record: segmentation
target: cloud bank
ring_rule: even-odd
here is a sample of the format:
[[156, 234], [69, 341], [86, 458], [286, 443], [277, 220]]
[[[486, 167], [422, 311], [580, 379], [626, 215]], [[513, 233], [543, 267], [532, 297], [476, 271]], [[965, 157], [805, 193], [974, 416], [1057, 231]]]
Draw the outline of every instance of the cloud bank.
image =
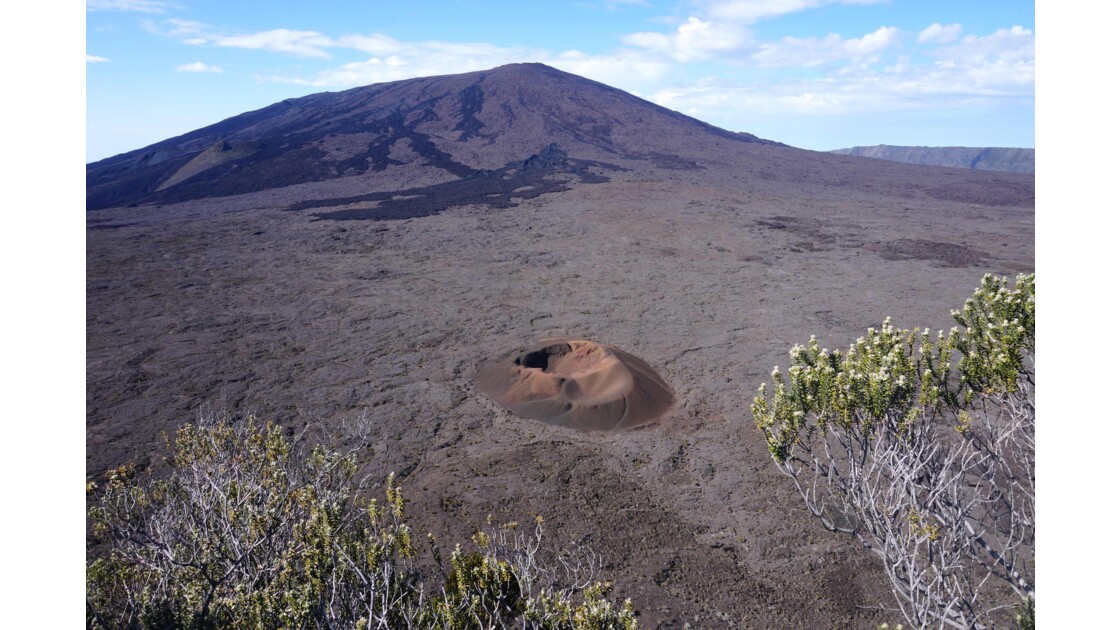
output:
[[[180, 19], [165, 19], [156, 31], [189, 45], [252, 50], [329, 63], [325, 68], [257, 73], [257, 80], [332, 89], [427, 76], [482, 70], [514, 62], [540, 62], [639, 94], [662, 105], [721, 125], [762, 115], [837, 116], [954, 108], [964, 103], [984, 107], [1013, 102], [1024, 111], [1034, 106], [1034, 33], [1018, 25], [981, 35], [965, 33], [961, 23], [933, 23], [915, 33], [888, 24], [854, 37], [831, 33], [816, 37], [788, 37], [767, 41], [759, 38], [752, 27], [757, 21], [832, 4], [870, 4], [880, 0], [699, 0], [689, 5], [696, 13], [659, 29], [620, 35], [615, 49], [593, 54], [579, 50], [556, 51], [522, 46], [503, 46], [481, 42], [405, 41], [380, 32], [332, 35], [312, 30], [282, 28], [235, 34], [208, 25]], [[197, 62], [178, 68], [185, 72], [221, 71]], [[696, 79], [696, 67], [703, 67], [702, 79]]]

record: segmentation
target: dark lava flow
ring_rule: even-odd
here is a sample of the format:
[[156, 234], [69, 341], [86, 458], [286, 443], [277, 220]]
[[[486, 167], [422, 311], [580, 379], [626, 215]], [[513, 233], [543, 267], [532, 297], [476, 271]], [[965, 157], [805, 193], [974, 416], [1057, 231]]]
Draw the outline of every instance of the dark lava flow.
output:
[[576, 175], [582, 183], [601, 183], [609, 181], [608, 177], [591, 171], [592, 167], [612, 171], [624, 171], [623, 167], [599, 161], [569, 158], [564, 150], [553, 142], [540, 152], [520, 162], [512, 163], [501, 169], [477, 171], [460, 179], [433, 185], [403, 190], [367, 193], [363, 195], [301, 202], [292, 205], [289, 209], [294, 210], [338, 206], [364, 202], [379, 202], [376, 206], [315, 213], [315, 218], [332, 220], [396, 220], [434, 215], [450, 207], [473, 204], [482, 204], [494, 209], [513, 207], [515, 199], [532, 199], [543, 194], [570, 190], [565, 179], [555, 177], [562, 174]]

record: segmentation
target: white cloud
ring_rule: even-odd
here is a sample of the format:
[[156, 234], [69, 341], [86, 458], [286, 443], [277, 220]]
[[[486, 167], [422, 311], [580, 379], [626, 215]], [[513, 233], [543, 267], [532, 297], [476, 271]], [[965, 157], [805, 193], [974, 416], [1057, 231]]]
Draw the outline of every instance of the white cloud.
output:
[[703, 7], [705, 13], [713, 17], [743, 23], [752, 23], [760, 20], [819, 7], [829, 4], [873, 4], [890, 0], [700, 0], [699, 4]]
[[969, 35], [955, 43], [936, 50], [933, 54], [942, 60], [942, 65], [948, 67], [964, 65], [975, 65], [983, 63], [997, 63], [1012, 64], [1028, 62], [1033, 66], [1034, 58], [1034, 34], [1030, 30], [1017, 25], [1007, 29], [999, 29], [990, 35], [980, 36]]
[[945, 25], [935, 22], [918, 34], [917, 39], [917, 43], [926, 43], [930, 42], [943, 44], [951, 42], [959, 37], [962, 30], [961, 24], [956, 23]]
[[163, 22], [171, 28], [161, 30], [159, 27], [149, 22], [143, 24], [144, 28], [155, 34], [176, 37], [180, 37], [203, 34], [211, 30], [209, 26], [200, 22], [175, 18], [168, 18]]
[[799, 80], [763, 86], [744, 86], [713, 82], [661, 90], [651, 95], [651, 100], [658, 104], [716, 124], [725, 124], [726, 120], [747, 117], [751, 114], [799, 114], [830, 114], [845, 113], [852, 110], [867, 111], [873, 96], [865, 92], [838, 90], [836, 81], [814, 81]]
[[[1029, 29], [1014, 27], [995, 31], [989, 35], [960, 37], [931, 51], [936, 63], [916, 63], [905, 54], [899, 55], [894, 63], [880, 70], [873, 65], [849, 64], [815, 76], [790, 78], [770, 83], [749, 84], [728, 79], [712, 79], [694, 84], [665, 86], [649, 95], [654, 102], [727, 128], [744, 128], [744, 121], [770, 119], [778, 120], [796, 116], [828, 117], [861, 116], [912, 111], [944, 112], [966, 107], [974, 111], [1031, 112], [1034, 100], [1034, 36]], [[803, 64], [815, 58], [849, 59], [861, 55], [873, 55], [899, 41], [899, 33], [880, 30], [863, 37], [846, 41], [835, 36], [811, 40], [784, 40], [764, 49], [772, 62]]]
[[[939, 62], [932, 64], [915, 64], [905, 55], [881, 71], [867, 66], [847, 66], [829, 73], [807, 78], [792, 78], [772, 83], [749, 85], [728, 80], [711, 80], [697, 84], [667, 87], [653, 93], [650, 98], [659, 104], [714, 123], [734, 126], [733, 121], [763, 115], [781, 116], [800, 115], [826, 116], [926, 110], [943, 111], [968, 105], [981, 108], [1013, 103], [1029, 110], [1034, 98], [1033, 37], [1028, 29], [1002, 29], [983, 37], [967, 36], [957, 44], [938, 48]], [[848, 42], [849, 52], [865, 53], [875, 50], [890, 38], [881, 36], [826, 44], [823, 48], [830, 51], [843, 48], [840, 43]], [[791, 53], [785, 59], [796, 61], [804, 60]]]
[[214, 65], [208, 65], [200, 61], [186, 64], [176, 67], [176, 72], [203, 73], [221, 73], [225, 71], [222, 68]]
[[326, 59], [331, 57], [326, 48], [341, 45], [331, 38], [317, 31], [297, 30], [282, 28], [243, 34], [235, 34], [225, 33], [209, 25], [199, 22], [174, 18], [164, 19], [160, 25], [149, 22], [141, 24], [145, 29], [157, 35], [175, 38], [186, 44], [198, 46], [207, 45], [282, 53], [300, 57]]
[[321, 71], [310, 77], [271, 75], [257, 77], [268, 81], [308, 85], [319, 87], [348, 87], [410, 78], [484, 70], [509, 63], [544, 60], [548, 56], [546, 51], [522, 48], [505, 48], [483, 43], [456, 43], [436, 41], [420, 42], [402, 42], [381, 34], [345, 36], [332, 41], [332, 45], [375, 54], [368, 59], [344, 64], [336, 68]]
[[399, 41], [386, 35], [375, 33], [371, 35], [346, 35], [335, 40], [338, 45], [375, 55], [391, 55], [402, 51], [406, 46]]
[[[621, 38], [624, 44], [667, 57], [682, 63], [741, 53], [755, 46], [752, 35], [747, 26], [760, 20], [832, 4], [871, 4], [890, 0], [694, 0], [698, 13], [682, 23], [672, 20], [676, 28], [672, 33], [641, 32], [625, 35]], [[772, 53], [763, 52], [763, 60], [772, 55], [775, 61], [785, 52], [781, 46], [772, 43], [769, 48], [778, 48]], [[814, 40], [787, 38], [788, 47], [800, 45], [811, 46]], [[827, 45], [840, 44], [839, 36], [828, 36], [838, 40], [823, 42]], [[891, 36], [897, 36], [897, 29], [889, 29]]]
[[562, 70], [616, 87], [633, 90], [643, 87], [652, 86], [665, 77], [672, 67], [669, 63], [649, 58], [649, 56], [631, 51], [620, 51], [611, 54], [597, 55], [588, 55], [580, 51], [573, 50], [564, 52], [557, 57], [542, 59], [543, 62]]
[[94, 63], [106, 63], [110, 61], [108, 58], [87, 54], [85, 55], [87, 64]]
[[289, 76], [282, 74], [256, 75], [261, 80], [321, 87], [351, 86], [423, 76], [480, 70], [515, 62], [544, 60], [548, 55], [546, 51], [515, 47], [506, 48], [485, 43], [464, 43], [439, 41], [403, 42], [383, 34], [354, 34], [332, 37], [316, 31], [286, 29], [282, 28], [251, 33], [231, 34], [202, 23], [177, 19], [168, 19], [158, 26], [148, 25], [149, 30], [160, 35], [173, 37], [188, 45], [227, 47], [281, 53], [305, 58], [330, 59], [332, 49], [357, 51], [371, 55], [368, 59], [349, 63], [308, 76]]
[[87, 11], [119, 11], [153, 13], [164, 13], [181, 7], [177, 3], [164, 0], [87, 0], [86, 5]]
[[[482, 70], [516, 62], [541, 62], [597, 80], [634, 90], [666, 75], [671, 62], [626, 48], [598, 55], [589, 55], [577, 50], [557, 54], [546, 50], [524, 47], [504, 47], [480, 42], [402, 41], [382, 33], [345, 35], [332, 37], [316, 31], [281, 29], [244, 34], [229, 34], [202, 23], [179, 19], [168, 19], [157, 25], [149, 23], [144, 26], [153, 33], [176, 38], [188, 45], [230, 47], [283, 53], [303, 57], [329, 59], [332, 49], [358, 51], [371, 55], [368, 59], [352, 62], [308, 76], [288, 76], [277, 73], [257, 76], [262, 80], [324, 87], [360, 85], [416, 77]], [[743, 45], [746, 32], [734, 26], [727, 27], [691, 19], [679, 27], [666, 46], [666, 54], [679, 59], [698, 59]]]
[[881, 27], [875, 31], [858, 38], [845, 39], [837, 34], [830, 34], [822, 38], [801, 38], [787, 37], [777, 42], [762, 44], [757, 52], [753, 53], [749, 58], [762, 67], [812, 67], [839, 61], [846, 61], [856, 63], [878, 61], [878, 54], [901, 41], [901, 31], [893, 27]]
[[[261, 80], [326, 88], [348, 87], [419, 77], [483, 70], [514, 62], [540, 62], [626, 90], [646, 94], [659, 103], [717, 123], [734, 112], [805, 113], [865, 113], [958, 106], [967, 99], [1034, 99], [1034, 37], [1030, 30], [1018, 26], [981, 36], [961, 36], [959, 24], [932, 25], [916, 38], [929, 45], [922, 56], [911, 59], [902, 44], [916, 39], [886, 25], [860, 37], [844, 38], [835, 33], [823, 37], [793, 38], [757, 44], [743, 22], [692, 17], [666, 33], [634, 33], [623, 37], [624, 48], [597, 55], [577, 50], [559, 52], [527, 47], [505, 47], [484, 43], [433, 41], [402, 41], [382, 33], [331, 36], [315, 31], [281, 29], [245, 34], [229, 34], [203, 24], [182, 20], [164, 20], [162, 33], [194, 45], [236, 47], [323, 59], [341, 51], [358, 51], [368, 57], [313, 73], [277, 72], [256, 76]], [[719, 77], [690, 85], [666, 83], [678, 64], [706, 59], [771, 68], [798, 68], [797, 77], [754, 86]], [[771, 12], [820, 5], [818, 0], [787, 0], [783, 2], [707, 3], [708, 9], [752, 8]]]
[[209, 44], [214, 33], [214, 28], [200, 22], [175, 18], [167, 18], [158, 23], [148, 19], [144, 19], [140, 21], [141, 28], [154, 35], [178, 39], [183, 43], [191, 45], [202, 45]]
[[576, 50], [553, 54], [546, 50], [516, 47], [502, 47], [481, 43], [457, 43], [437, 41], [403, 42], [381, 34], [344, 36], [333, 40], [336, 45], [375, 54], [366, 60], [348, 63], [308, 76], [260, 75], [256, 78], [266, 81], [324, 87], [349, 87], [412, 78], [485, 70], [511, 63], [538, 62], [622, 89], [638, 89], [653, 86], [671, 70], [671, 63], [633, 50], [621, 50], [606, 54], [592, 55]]
[[209, 43], [218, 46], [279, 52], [301, 57], [320, 58], [330, 58], [330, 54], [322, 48], [336, 45], [330, 38], [316, 31], [305, 31], [285, 29], [281, 28], [243, 35], [214, 35], [209, 38]]
[[[257, 75], [258, 79], [270, 82], [313, 86], [321, 88], [332, 87], [351, 87], [375, 83], [394, 81], [421, 76], [448, 74], [450, 70], [445, 67], [410, 64], [395, 55], [386, 57], [373, 57], [364, 61], [346, 63], [339, 67], [321, 71], [310, 77], [273, 74], [274, 75]], [[467, 72], [490, 68], [486, 66], [468, 62], [455, 65], [455, 72]]]
[[712, 21], [705, 21], [695, 17], [690, 17], [671, 34], [651, 32], [643, 32], [626, 35], [622, 39], [625, 44], [668, 56], [680, 62], [686, 62], [704, 59], [720, 54], [740, 50], [750, 42], [749, 34], [741, 26], [731, 23]]

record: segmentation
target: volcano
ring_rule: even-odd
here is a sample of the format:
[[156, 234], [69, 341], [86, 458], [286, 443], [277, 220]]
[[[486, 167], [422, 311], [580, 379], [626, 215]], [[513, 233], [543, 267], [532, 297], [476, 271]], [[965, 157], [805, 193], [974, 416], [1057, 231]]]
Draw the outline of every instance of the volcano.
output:
[[146, 204], [163, 204], [283, 189], [282, 199], [298, 209], [379, 200], [378, 194], [401, 192], [420, 199], [375, 213], [345, 213], [335, 218], [418, 217], [449, 206], [483, 202], [504, 208], [512, 196], [523, 199], [564, 189], [574, 173], [582, 181], [601, 181], [620, 169], [661, 170], [737, 169], [742, 176], [796, 183], [813, 180], [851, 187], [893, 190], [900, 180], [913, 182], [934, 196], [963, 200], [1033, 202], [1033, 186], [1017, 190], [984, 177], [951, 181], [949, 190], [915, 171], [861, 163], [829, 154], [798, 150], [748, 133], [727, 131], [638, 98], [627, 92], [540, 64], [511, 64], [482, 72], [412, 79], [289, 99], [144, 148], [87, 165], [87, 209]]
[[695, 167], [695, 161], [732, 146], [748, 143], [777, 144], [751, 135], [726, 131], [651, 103], [617, 89], [539, 64], [513, 64], [482, 72], [406, 80], [289, 99], [150, 146], [90, 164], [87, 169], [87, 207], [93, 209], [132, 203], [165, 203], [236, 194], [379, 173], [382, 184], [399, 178], [402, 171], [423, 171], [428, 181], [444, 181], [475, 176], [514, 162], [536, 160], [545, 168], [565, 167], [540, 158], [541, 151], [552, 144], [571, 158], [606, 162], [644, 160], [667, 167]]
[[751, 401], [776, 366], [788, 365], [790, 348], [815, 335], [823, 346], [843, 348], [889, 315], [899, 327], [945, 328], [985, 273], [1009, 275], [1034, 270], [1034, 175], [907, 164], [804, 150], [710, 125], [608, 86], [538, 64], [516, 64], [482, 72], [405, 80], [283, 101], [144, 148], [87, 165], [86, 440], [89, 481], [130, 462], [160, 474], [166, 440], [205, 409], [271, 420], [295, 434], [356, 454], [363, 473], [377, 480], [394, 471], [409, 500], [409, 516], [442, 541], [468, 539], [491, 514], [502, 523], [543, 517], [550, 542], [588, 541], [602, 557], [601, 574], [642, 613], [642, 627], [869, 628], [889, 620], [879, 606], [894, 603], [880, 561], [853, 539], [825, 532], [781, 473], [751, 415]]

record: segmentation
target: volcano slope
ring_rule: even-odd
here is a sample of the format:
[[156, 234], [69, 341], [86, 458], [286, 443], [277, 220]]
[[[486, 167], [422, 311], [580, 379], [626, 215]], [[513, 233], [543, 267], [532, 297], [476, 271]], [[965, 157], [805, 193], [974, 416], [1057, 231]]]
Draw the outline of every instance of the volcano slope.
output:
[[[750, 398], [792, 346], [815, 334], [829, 347], [843, 346], [888, 315], [898, 326], [944, 327], [984, 273], [1012, 274], [1034, 270], [1034, 177], [1027, 175], [915, 166], [804, 151], [717, 129], [599, 84], [533, 64], [387, 84], [283, 103], [88, 167], [87, 258], [87, 471], [91, 479], [128, 460], [160, 470], [163, 433], [193, 419], [201, 406], [269, 418], [295, 429], [310, 426], [337, 443], [358, 442], [369, 474], [399, 473], [415, 520], [443, 539], [463, 539], [490, 514], [503, 521], [543, 516], [554, 542], [587, 541], [604, 556], [603, 576], [634, 601], [648, 627], [864, 628], [892, 618], [871, 608], [891, 601], [877, 560], [850, 540], [823, 532], [777, 472], [749, 413]], [[593, 339], [641, 358], [670, 386], [676, 402], [657, 424], [614, 433], [588, 433], [515, 416], [477, 389], [478, 364], [531, 350], [545, 338]], [[357, 436], [342, 428], [364, 415], [370, 433]]]

